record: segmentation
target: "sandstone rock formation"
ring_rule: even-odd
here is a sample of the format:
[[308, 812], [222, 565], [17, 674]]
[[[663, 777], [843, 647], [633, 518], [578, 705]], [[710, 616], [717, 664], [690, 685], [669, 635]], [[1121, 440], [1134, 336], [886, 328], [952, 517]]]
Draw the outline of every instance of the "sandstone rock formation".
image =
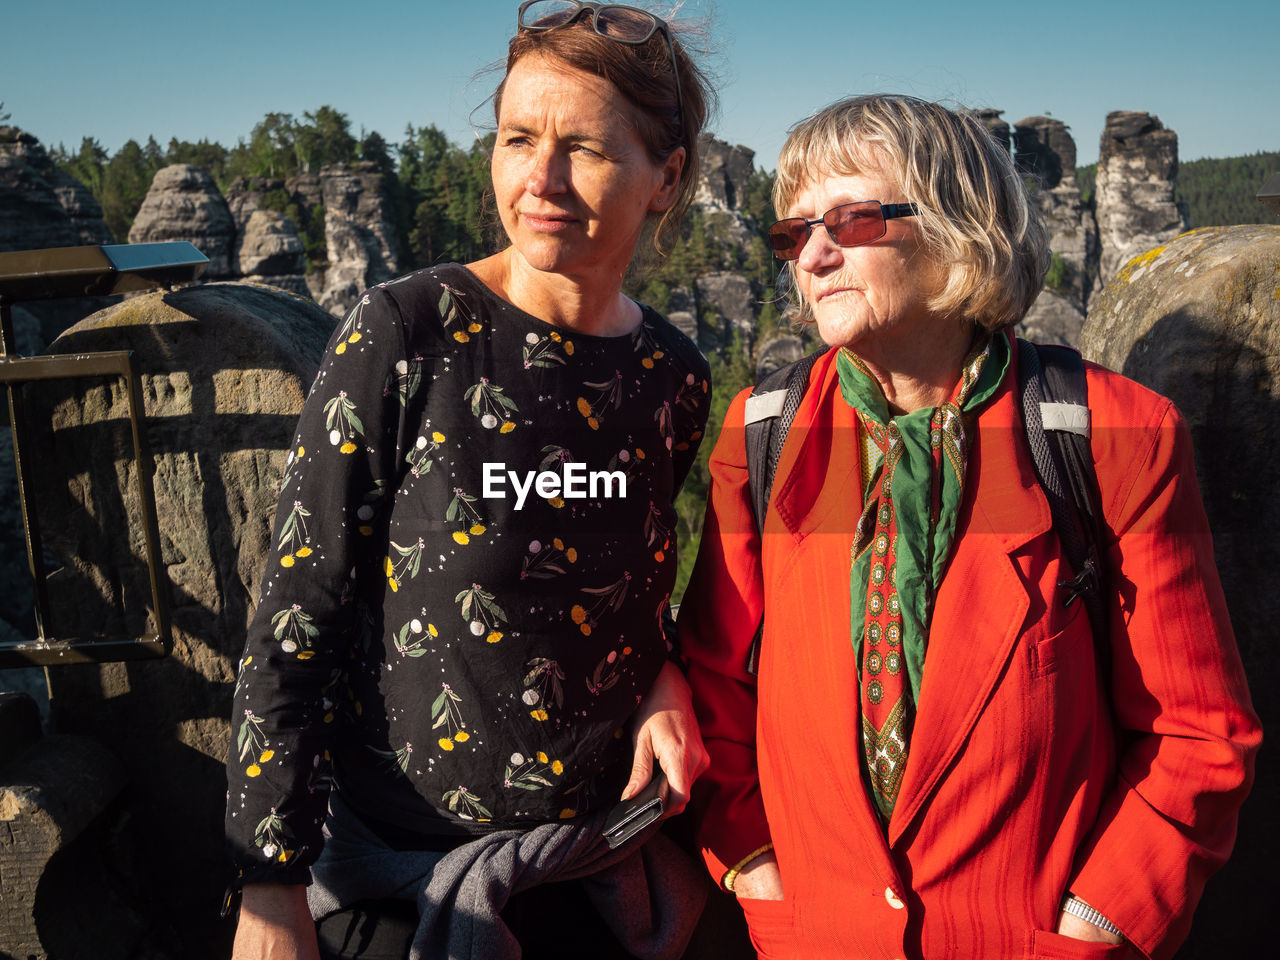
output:
[[[130, 230], [129, 243], [189, 240], [210, 259], [206, 279], [243, 278], [268, 283], [317, 300], [335, 316], [343, 316], [364, 289], [402, 273], [402, 258], [385, 178], [371, 162], [300, 173], [287, 181], [253, 176], [233, 183], [225, 199], [208, 173], [184, 163], [159, 170]], [[87, 188], [58, 171], [36, 139], [13, 127], [0, 126], [0, 251], [112, 242], [100, 210]], [[57, 315], [45, 323], [49, 340], [74, 320], [104, 305], [102, 300], [92, 303], [63, 303], [38, 307], [39, 315]], [[300, 234], [312, 217], [322, 217], [327, 249], [304, 278], [303, 243]], [[294, 223], [262, 200], [269, 192], [288, 199], [308, 222]], [[735, 176], [741, 174], [741, 157], [736, 155], [731, 164]], [[746, 174], [750, 174], [750, 151], [746, 153]]]
[[78, 243], [82, 245], [114, 243], [114, 239], [104, 220], [101, 207], [88, 188], [79, 181], [55, 168], [54, 192], [78, 236]]
[[1059, 119], [1041, 116], [1032, 116], [1015, 123], [1015, 161], [1019, 168], [1035, 176], [1042, 189], [1055, 189], [1064, 180], [1075, 181], [1076, 146], [1065, 124]]
[[1085, 320], [1089, 297], [1098, 268], [1098, 229], [1092, 210], [1083, 201], [1075, 178], [1076, 146], [1065, 124], [1054, 118], [1036, 116], [1023, 119], [1015, 125], [1015, 162], [1020, 172], [1034, 182], [1033, 197], [1043, 213], [1050, 236], [1050, 249], [1054, 256], [1046, 286], [1021, 324], [1019, 333], [1035, 341], [1075, 345]]
[[263, 208], [263, 203], [268, 194], [277, 195], [285, 194], [286, 181], [281, 178], [273, 178], [256, 176], [238, 177], [232, 181], [223, 194], [238, 231], [254, 211]]
[[1096, 184], [1096, 212], [1100, 244], [1099, 286], [1109, 283], [1123, 265], [1136, 255], [1171, 239], [1185, 228], [1185, 220], [1174, 201], [1174, 186], [1178, 165], [1176, 133], [1165, 128], [1158, 118], [1148, 113], [1136, 111], [1109, 112], [1101, 139]]
[[669, 308], [665, 314], [668, 320], [678, 329], [697, 344], [698, 337], [697, 307], [693, 292], [690, 288], [681, 286], [671, 289], [669, 297]]
[[284, 275], [300, 275], [303, 271], [303, 245], [291, 220], [283, 214], [276, 211], [258, 209], [252, 212], [242, 226], [235, 243], [235, 256], [238, 273], [245, 277], [264, 279]]
[[[133, 349], [142, 376], [162, 550], [173, 626], [173, 653], [166, 659], [51, 669], [55, 725], [59, 731], [98, 738], [119, 755], [130, 775], [128, 841], [138, 853], [137, 875], [149, 878], [156, 924], [184, 932], [183, 956], [211, 959], [228, 955], [230, 930], [216, 918], [214, 905], [226, 880], [221, 833], [231, 697], [238, 657], [267, 554], [275, 496], [296, 419], [335, 321], [315, 305], [270, 288], [234, 283], [215, 283], [133, 297], [78, 324], [50, 346], [53, 353]], [[42, 384], [31, 402], [54, 425], [38, 464], [47, 547], [65, 566], [60, 591], [50, 598], [60, 618], [53, 628], [68, 635], [112, 629], [139, 635], [146, 629], [148, 592], [132, 490], [133, 475], [123, 395], [117, 384], [105, 382]]]
[[129, 243], [159, 242], [174, 240], [189, 240], [211, 261], [205, 275], [209, 279], [226, 278], [236, 273], [232, 260], [235, 224], [227, 205], [212, 178], [204, 171], [188, 164], [175, 164], [158, 171], [129, 232]]
[[[1172, 398], [1189, 422], [1195, 445], [1197, 474], [1213, 533], [1215, 555], [1256, 707], [1265, 729], [1280, 729], [1280, 659], [1273, 634], [1280, 617], [1280, 595], [1273, 584], [1280, 565], [1280, 502], [1275, 495], [1280, 486], [1280, 226], [1247, 225], [1194, 230], [1125, 263], [1092, 308], [1081, 339], [1085, 355]], [[1280, 933], [1274, 902], [1274, 867], [1280, 848], [1273, 821], [1280, 795], [1280, 769], [1263, 756], [1250, 798], [1243, 810], [1234, 852], [1223, 872], [1210, 881], [1188, 944], [1178, 952], [1179, 957], [1265, 956]]]
[[101, 208], [84, 186], [58, 169], [36, 138], [15, 127], [0, 125], [0, 252], [18, 250], [112, 242], [111, 234], [104, 221]]
[[754, 151], [740, 145], [735, 146], [705, 133], [699, 140], [699, 149], [702, 154], [702, 168], [694, 203], [706, 212], [732, 212], [741, 210], [747, 184], [754, 170]]
[[746, 249], [759, 234], [759, 225], [749, 222], [742, 212], [748, 183], [754, 170], [754, 152], [745, 147], [732, 145], [705, 133], [699, 141], [703, 164], [692, 210], [701, 217], [704, 227], [725, 244], [738, 249]]
[[89, 738], [60, 735], [41, 737], [35, 704], [17, 694], [0, 693], [0, 726], [4, 741], [0, 756], [0, 814], [6, 827], [0, 833], [0, 893], [6, 908], [0, 912], [0, 954], [40, 960], [65, 957], [127, 958], [149, 953], [142, 944], [147, 927], [129, 901], [137, 899], [139, 883], [127, 874], [128, 864], [120, 861], [115, 835], [122, 823], [117, 799], [126, 782], [122, 765], [109, 748]]
[[288, 179], [285, 183], [284, 190], [303, 207], [308, 210], [324, 206], [324, 194], [320, 172], [304, 171]]
[[756, 353], [756, 376], [757, 382], [775, 370], [800, 359], [813, 349], [813, 345], [797, 334], [785, 334], [776, 337], [758, 346]]
[[698, 343], [703, 352], [725, 348], [731, 343], [736, 332], [743, 347], [749, 352], [754, 344], [756, 317], [759, 311], [759, 294], [745, 275], [738, 273], [723, 271], [701, 276], [693, 282], [698, 304]]
[[1004, 111], [992, 108], [983, 108], [972, 111], [974, 117], [978, 119], [1002, 148], [1008, 151], [1011, 141], [1011, 134], [1009, 124], [1001, 117]]
[[[49, 248], [113, 242], [99, 206], [87, 189], [57, 168], [42, 146], [35, 138], [15, 127], [0, 125], [0, 252]], [[29, 315], [37, 319], [33, 335], [19, 353], [25, 355], [36, 352], [74, 321], [114, 301], [109, 298], [78, 298], [28, 304]]]
[[1036, 343], [1057, 344], [1078, 347], [1080, 332], [1086, 321], [1086, 316], [1073, 302], [1047, 286], [1041, 291], [1023, 319], [1016, 327], [1017, 335]]
[[[21, 141], [4, 145], [9, 148], [0, 153], [0, 250], [7, 251], [78, 245], [80, 241], [79, 233], [71, 223], [54, 190], [53, 184], [12, 147], [23, 145]], [[0, 128], [1, 132], [13, 128]]]
[[336, 317], [344, 315], [363, 291], [374, 284], [393, 278], [400, 273], [400, 253], [394, 218], [391, 211], [384, 178], [374, 163], [362, 162], [349, 167], [330, 166], [322, 169], [320, 178], [325, 214], [325, 230], [327, 257], [322, 288], [315, 300]]
[[249, 280], [271, 284], [309, 298], [311, 294], [306, 282], [304, 246], [297, 227], [288, 215], [263, 205], [268, 195], [278, 203], [281, 197], [296, 201], [295, 195], [289, 193], [285, 179], [254, 176], [237, 178], [227, 189], [225, 198], [236, 225], [233, 261], [237, 274]]
[[240, 178], [231, 184], [224, 199], [208, 174], [191, 167], [176, 165], [158, 172], [130, 233], [131, 242], [183, 239], [192, 242], [212, 260], [207, 275], [211, 278], [238, 278], [275, 285], [301, 296], [312, 296], [304, 270], [304, 247], [296, 225], [288, 216], [263, 204], [267, 193], [304, 203], [307, 199], [291, 190], [291, 182], [260, 177]]
[[762, 308], [762, 293], [757, 283], [732, 268], [754, 244], [766, 256], [760, 226], [744, 213], [747, 191], [754, 172], [754, 152], [704, 134], [698, 143], [704, 161], [691, 211], [699, 220], [699, 228], [717, 250], [730, 252], [721, 258], [721, 268], [690, 279], [692, 288], [673, 291], [668, 317], [708, 354], [723, 351], [738, 332], [743, 350], [750, 355], [754, 347], [756, 321]]

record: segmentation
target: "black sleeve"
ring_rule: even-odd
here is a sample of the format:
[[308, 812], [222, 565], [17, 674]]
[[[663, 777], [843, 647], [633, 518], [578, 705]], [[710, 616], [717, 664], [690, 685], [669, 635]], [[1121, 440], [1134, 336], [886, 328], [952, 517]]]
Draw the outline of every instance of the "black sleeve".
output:
[[231, 725], [226, 831], [238, 882], [304, 883], [319, 852], [329, 789], [330, 749], [345, 685], [345, 670], [359, 631], [356, 583], [382, 555], [376, 546], [385, 500], [402, 457], [403, 415], [396, 386], [407, 365], [404, 327], [397, 305], [383, 289], [367, 292], [335, 331], [303, 409], [282, 482], [267, 570], [240, 664]]

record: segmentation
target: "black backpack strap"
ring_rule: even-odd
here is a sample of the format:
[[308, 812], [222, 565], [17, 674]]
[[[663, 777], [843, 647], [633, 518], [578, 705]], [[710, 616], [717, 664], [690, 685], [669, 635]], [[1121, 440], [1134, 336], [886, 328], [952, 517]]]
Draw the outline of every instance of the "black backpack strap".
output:
[[[754, 387], [746, 403], [744, 426], [750, 500], [758, 533], [763, 534], [765, 516], [773, 482], [783, 445], [808, 384], [810, 374], [815, 363], [829, 348], [824, 348], [770, 373]], [[758, 627], [748, 655], [747, 672], [756, 674], [763, 625], [761, 621]]]
[[752, 508], [758, 532], [763, 532], [765, 514], [781, 451], [790, 427], [808, 385], [809, 376], [815, 363], [829, 348], [825, 348], [776, 370], [761, 380], [753, 389], [746, 403], [744, 422], [749, 484]]
[[1038, 479], [1048, 501], [1056, 530], [1074, 576], [1058, 585], [1066, 591], [1064, 607], [1082, 599], [1090, 622], [1101, 670], [1109, 663], [1109, 627], [1104, 586], [1105, 573], [1100, 552], [1101, 511], [1095, 466], [1090, 445], [1090, 418], [1084, 362], [1079, 353], [1067, 347], [1032, 344], [1019, 338], [1019, 386], [1027, 438]]

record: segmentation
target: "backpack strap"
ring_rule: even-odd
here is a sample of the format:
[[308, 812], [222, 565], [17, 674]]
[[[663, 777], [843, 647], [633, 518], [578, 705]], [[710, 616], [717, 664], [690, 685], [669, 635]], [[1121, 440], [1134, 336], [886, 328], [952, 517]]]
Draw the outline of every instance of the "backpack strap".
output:
[[1073, 349], [1061, 346], [1035, 345], [1018, 338], [1019, 388], [1027, 439], [1038, 480], [1050, 507], [1054, 526], [1074, 577], [1058, 584], [1066, 593], [1064, 606], [1083, 600], [1092, 630], [1100, 668], [1109, 663], [1109, 627], [1103, 586], [1105, 574], [1099, 547], [1102, 512], [1090, 442], [1090, 414], [1083, 357]]
[[830, 348], [825, 348], [776, 370], [761, 380], [753, 389], [746, 402], [744, 422], [749, 484], [752, 508], [758, 532], [763, 532], [765, 514], [781, 451], [790, 427], [808, 385], [809, 376], [815, 363]]
[[[810, 374], [815, 363], [830, 348], [824, 348], [770, 373], [754, 387], [746, 402], [744, 425], [750, 501], [758, 533], [763, 534], [765, 516], [773, 482], [783, 445], [808, 384]], [[748, 656], [747, 670], [752, 676], [756, 673], [763, 626], [763, 620], [757, 628]]]

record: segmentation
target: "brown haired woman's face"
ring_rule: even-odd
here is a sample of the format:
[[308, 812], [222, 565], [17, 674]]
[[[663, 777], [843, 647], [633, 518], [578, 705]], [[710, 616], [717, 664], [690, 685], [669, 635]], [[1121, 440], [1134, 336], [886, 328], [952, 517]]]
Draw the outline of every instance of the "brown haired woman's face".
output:
[[633, 125], [633, 107], [609, 81], [535, 54], [519, 59], [504, 82], [492, 163], [492, 176], [498, 213], [517, 254], [536, 270], [575, 276], [619, 279], [631, 259], [646, 217], [669, 206], [675, 197], [684, 155], [680, 149], [661, 165], [652, 162]]
[[[822, 340], [830, 345], [853, 347], [871, 336], [928, 336], [936, 320], [927, 304], [940, 288], [940, 269], [925, 256], [914, 217], [887, 220], [885, 236], [871, 243], [847, 248], [836, 245], [823, 225], [815, 226], [794, 265], [797, 287], [812, 311]], [[815, 219], [836, 205], [872, 199], [884, 204], [908, 201], [901, 187], [883, 170], [869, 166], [858, 174], [823, 176], [804, 185], [782, 216]]]

